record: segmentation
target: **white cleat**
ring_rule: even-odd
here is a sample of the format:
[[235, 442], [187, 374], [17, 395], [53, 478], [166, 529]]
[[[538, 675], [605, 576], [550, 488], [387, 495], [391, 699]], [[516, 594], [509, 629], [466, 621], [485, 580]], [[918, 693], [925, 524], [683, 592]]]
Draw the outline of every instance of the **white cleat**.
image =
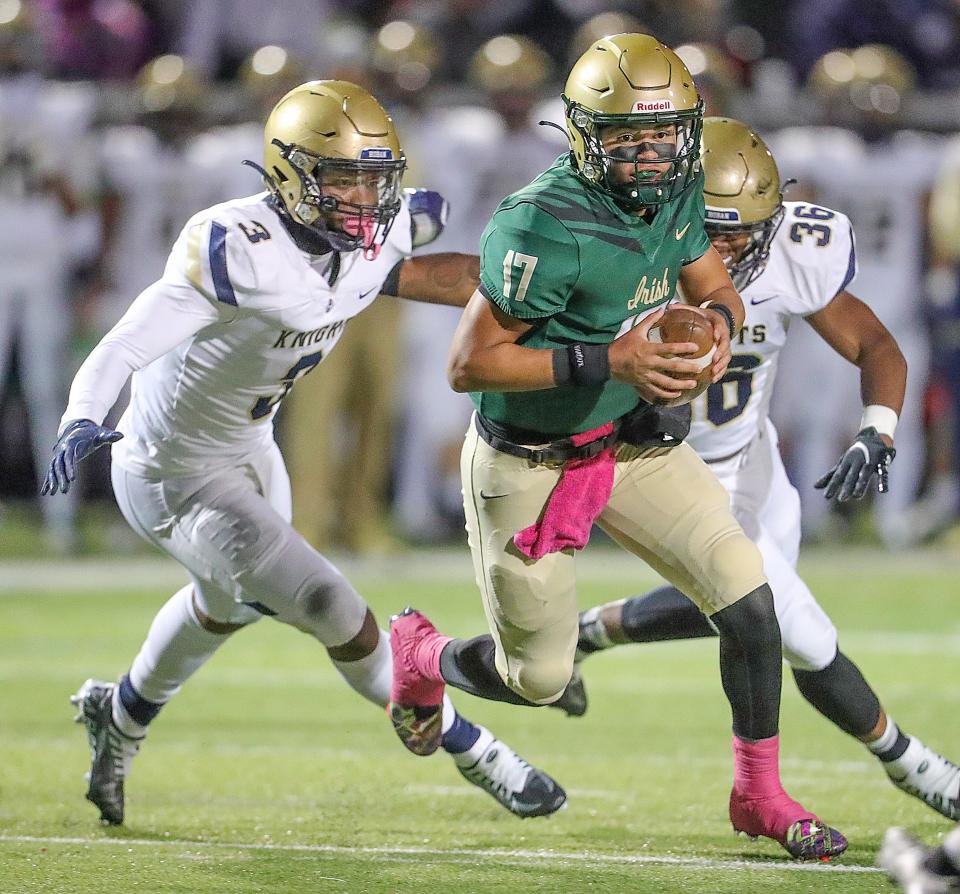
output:
[[898, 760], [883, 763], [884, 768], [891, 780], [897, 787], [919, 799], [948, 819], [960, 820], [960, 767], [933, 751], [915, 738], [911, 738], [910, 746]]
[[960, 891], [960, 878], [943, 876], [934, 873], [926, 867], [925, 860], [929, 851], [923, 844], [900, 827], [892, 827], [887, 830], [877, 857], [877, 865], [885, 871], [892, 881], [898, 884], [906, 894], [953, 894]]
[[458, 771], [470, 782], [485, 790], [510, 812], [521, 818], [550, 815], [563, 806], [566, 800], [566, 793], [549, 775], [527, 763], [510, 748], [483, 728], [481, 735], [490, 739], [477, 761], [469, 767], [458, 766]]

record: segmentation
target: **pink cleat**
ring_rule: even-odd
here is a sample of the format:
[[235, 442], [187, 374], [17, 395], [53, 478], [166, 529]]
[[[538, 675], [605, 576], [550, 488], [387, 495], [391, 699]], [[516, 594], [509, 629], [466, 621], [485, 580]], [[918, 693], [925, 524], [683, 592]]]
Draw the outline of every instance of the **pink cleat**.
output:
[[734, 830], [754, 838], [762, 836], [773, 839], [783, 846], [793, 858], [804, 860], [827, 860], [844, 852], [849, 844], [844, 836], [836, 830], [822, 823], [817, 816], [789, 797], [780, 783], [778, 764], [779, 736], [754, 741], [744, 740], [735, 735], [733, 739], [734, 765], [734, 783], [729, 802], [729, 814]]
[[827, 860], [844, 852], [848, 845], [846, 838], [838, 831], [820, 821], [818, 817], [805, 809], [781, 790], [779, 795], [759, 798], [748, 798], [741, 796], [734, 787], [730, 795], [729, 814], [734, 830], [754, 838], [767, 837], [777, 841], [797, 860]]
[[442, 739], [442, 705], [445, 685], [439, 673], [439, 654], [450, 639], [439, 633], [431, 622], [419, 612], [409, 607], [390, 619], [390, 634], [393, 663], [391, 697], [387, 710], [397, 734], [406, 747], [415, 754], [425, 756], [437, 751]]

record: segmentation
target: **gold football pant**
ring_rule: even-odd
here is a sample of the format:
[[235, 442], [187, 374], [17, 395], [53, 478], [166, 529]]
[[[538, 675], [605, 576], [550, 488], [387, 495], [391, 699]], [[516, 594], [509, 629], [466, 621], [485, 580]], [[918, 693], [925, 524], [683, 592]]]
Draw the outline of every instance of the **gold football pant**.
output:
[[[505, 684], [528, 701], [544, 704], [557, 700], [570, 679], [578, 635], [574, 550], [551, 553], [534, 562], [519, 552], [512, 542], [513, 534], [538, 520], [560, 475], [561, 463], [536, 463], [492, 449], [470, 424], [461, 458], [467, 532], [477, 580], [496, 649], [496, 667]], [[731, 513], [728, 494], [690, 446], [642, 450], [620, 443], [611, 497], [597, 523], [611, 538], [651, 566], [711, 616], [766, 583], [759, 551], [743, 532]]]

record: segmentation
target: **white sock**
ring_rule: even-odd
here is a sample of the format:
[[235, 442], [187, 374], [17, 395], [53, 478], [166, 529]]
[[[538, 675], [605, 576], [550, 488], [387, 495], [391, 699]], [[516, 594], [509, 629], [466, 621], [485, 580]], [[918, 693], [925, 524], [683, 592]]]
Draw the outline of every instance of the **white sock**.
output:
[[120, 699], [120, 688], [118, 684], [114, 687], [112, 699], [112, 717], [114, 725], [127, 737], [135, 739], [142, 739], [148, 731], [148, 727], [135, 721], [127, 712]]
[[879, 755], [891, 749], [896, 742], [900, 732], [896, 723], [887, 715], [887, 724], [884, 732], [876, 741], [865, 743], [867, 748], [874, 754]]
[[[156, 704], [164, 704], [177, 693], [185, 681], [204, 664], [228, 638], [230, 634], [215, 634], [202, 627], [193, 609], [193, 585], [187, 585], [173, 595], [155, 616], [145, 640], [131, 666], [129, 676], [132, 686], [141, 697]], [[114, 721], [123, 731], [123, 713], [118, 717], [115, 709]]]
[[466, 768], [475, 765], [495, 738], [491, 731], [479, 724], [474, 725], [479, 729], [480, 734], [476, 742], [465, 752], [455, 753], [449, 754], [456, 765]]
[[368, 700], [381, 707], [385, 707], [389, 701], [392, 679], [392, 656], [388, 634], [381, 630], [379, 641], [373, 652], [362, 658], [355, 661], [332, 661], [333, 665], [350, 687]]
[[457, 712], [446, 690], [443, 695], [442, 714], [442, 733], [444, 734], [449, 731], [457, 715]]

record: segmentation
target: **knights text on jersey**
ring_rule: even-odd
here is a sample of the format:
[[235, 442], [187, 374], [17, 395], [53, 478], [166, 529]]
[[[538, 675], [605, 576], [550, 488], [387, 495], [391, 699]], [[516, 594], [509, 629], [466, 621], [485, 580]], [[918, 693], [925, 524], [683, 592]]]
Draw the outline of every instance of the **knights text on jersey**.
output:
[[404, 205], [378, 257], [368, 261], [360, 251], [316, 258], [301, 251], [287, 233], [264, 193], [215, 206], [192, 217], [175, 243], [158, 289], [215, 307], [214, 320], [133, 375], [131, 403], [119, 426], [125, 436], [113, 449], [114, 460], [135, 473], [155, 477], [193, 475], [234, 464], [267, 447], [272, 437], [272, 420], [282, 399], [297, 380], [315, 368], [333, 349], [348, 322], [375, 299], [391, 269], [411, 252], [409, 213]]
[[760, 276], [741, 293], [746, 313], [744, 325], [732, 342], [733, 357], [723, 380], [710, 386], [693, 404], [693, 423], [688, 441], [704, 459], [715, 460], [732, 455], [750, 443], [766, 423], [780, 350], [784, 346], [792, 317], [809, 315], [823, 309], [839, 292], [847, 288], [857, 272], [855, 242], [850, 222], [844, 214], [808, 203], [785, 202], [785, 217], [774, 239], [768, 264]]
[[[700, 258], [709, 247], [703, 224], [704, 208], [701, 176], [682, 196], [659, 209], [651, 222], [623, 211], [611, 200], [579, 179], [564, 156], [537, 179], [501, 203], [481, 239], [481, 292], [504, 312], [533, 325], [518, 343], [534, 348], [558, 348], [574, 343], [608, 343], [673, 296], [681, 267]], [[628, 413], [640, 401], [634, 388], [623, 383], [611, 381], [599, 386], [565, 386], [537, 392], [485, 392], [471, 394], [475, 406], [487, 418], [530, 431], [564, 435], [585, 431]]]

